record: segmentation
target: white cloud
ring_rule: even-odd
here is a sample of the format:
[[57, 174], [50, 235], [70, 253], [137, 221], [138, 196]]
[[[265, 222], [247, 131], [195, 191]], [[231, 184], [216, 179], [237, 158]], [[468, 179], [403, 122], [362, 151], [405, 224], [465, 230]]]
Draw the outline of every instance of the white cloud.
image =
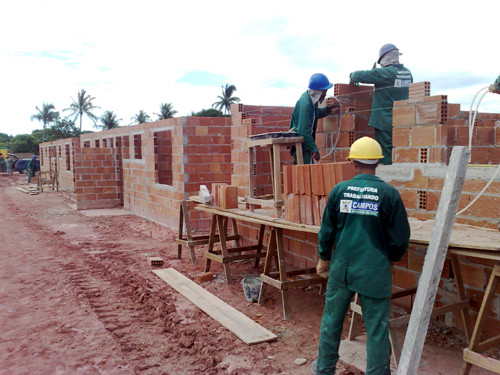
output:
[[[161, 102], [171, 102], [180, 116], [209, 107], [220, 93], [220, 84], [209, 87], [178, 82], [186, 72], [202, 71], [225, 77], [237, 87], [236, 95], [246, 104], [292, 106], [305, 88], [311, 73], [323, 72], [334, 82], [346, 83], [351, 71], [371, 68], [381, 45], [388, 42], [396, 44], [403, 53], [401, 61], [412, 70], [416, 81], [431, 81], [432, 94], [447, 94], [450, 102], [460, 102], [465, 111], [478, 89], [492, 82], [500, 72], [498, 63], [500, 54], [492, 40], [497, 34], [495, 16], [500, 11], [500, 3], [483, 0], [461, 4], [456, 1], [424, 1], [403, 3], [391, 0], [382, 3], [364, 0], [350, 3], [321, 0], [313, 3], [297, 5], [288, 1], [255, 1], [251, 3], [192, 1], [188, 2], [92, 0], [83, 3], [59, 0], [28, 0], [1, 6], [0, 34], [10, 36], [3, 38], [0, 47], [1, 88], [0, 101], [4, 107], [0, 132], [11, 134], [29, 133], [42, 125], [29, 119], [43, 102], [53, 103], [59, 111], [69, 106], [79, 90], [86, 89], [102, 110], [113, 110], [126, 125], [141, 108], [153, 117]], [[500, 96], [487, 94], [480, 109], [496, 113], [500, 107]], [[91, 120], [84, 120], [84, 129], [92, 130]], [[281, 82], [283, 88], [274, 87], [271, 82]]]

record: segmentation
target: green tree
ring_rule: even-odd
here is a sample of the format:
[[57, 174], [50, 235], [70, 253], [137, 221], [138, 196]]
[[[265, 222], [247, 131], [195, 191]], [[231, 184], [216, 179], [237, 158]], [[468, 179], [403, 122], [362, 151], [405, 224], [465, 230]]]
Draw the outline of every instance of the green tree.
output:
[[59, 118], [59, 112], [55, 111], [54, 104], [42, 103], [42, 108], [36, 107], [37, 113], [31, 116], [31, 121], [37, 120], [43, 123], [43, 128], [42, 141], [45, 141], [45, 132], [46, 126], [54, 121]]
[[132, 123], [133, 124], [139, 124], [147, 122], [150, 120], [150, 116], [143, 110], [139, 110], [139, 111], [135, 116], [131, 117]]
[[10, 148], [12, 153], [34, 153], [32, 154], [38, 153], [39, 149], [39, 143], [35, 136], [27, 134], [21, 134], [15, 136], [12, 141]]
[[3, 148], [8, 148], [13, 138], [14, 137], [5, 133], [0, 133], [0, 147]]
[[158, 116], [158, 120], [173, 118], [177, 111], [173, 109], [173, 105], [170, 103], [161, 103], [160, 106], [160, 113], [153, 113]]
[[84, 114], [93, 121], [95, 126], [97, 119], [98, 121], [98, 116], [93, 113], [93, 111], [100, 108], [100, 107], [93, 105], [92, 101], [96, 99], [95, 97], [91, 97], [83, 88], [82, 90], [78, 92], [76, 101], [72, 98], [73, 102], [71, 104], [69, 108], [64, 108], [63, 112], [67, 111], [71, 111], [72, 113], [66, 117], [73, 117], [73, 121], [76, 121], [77, 118], [79, 118], [79, 129], [81, 133], [82, 127], [82, 119]]
[[226, 84], [225, 86], [221, 86], [222, 90], [222, 95], [216, 96], [219, 100], [211, 105], [214, 109], [224, 110], [224, 114], [227, 114], [230, 110], [231, 104], [240, 102], [240, 99], [237, 97], [233, 97], [234, 92], [236, 91], [236, 87], [233, 85]]
[[201, 117], [229, 117], [229, 115], [224, 115], [222, 111], [212, 108], [210, 109], [204, 109], [198, 112], [192, 111], [190, 115], [190, 116]]
[[113, 111], [105, 111], [101, 117], [100, 116], [100, 120], [102, 124], [96, 124], [95, 127], [104, 130], [108, 130], [110, 129], [119, 127], [119, 122], [123, 120], [122, 119], [118, 119], [116, 115]]

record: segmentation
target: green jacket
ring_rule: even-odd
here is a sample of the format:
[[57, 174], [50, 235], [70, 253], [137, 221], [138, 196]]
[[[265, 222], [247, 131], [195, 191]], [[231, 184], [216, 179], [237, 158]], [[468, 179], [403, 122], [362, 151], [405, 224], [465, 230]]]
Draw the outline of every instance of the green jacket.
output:
[[28, 162], [27, 169], [33, 173], [35, 173], [36, 163], [36, 159], [33, 159], [33, 158]]
[[324, 260], [331, 260], [329, 278], [329, 283], [351, 290], [363, 295], [374, 298], [390, 298], [392, 291], [392, 278], [390, 261], [399, 261], [406, 251], [409, 243], [410, 229], [405, 208], [399, 193], [396, 189], [375, 176], [366, 174], [360, 174], [350, 180], [339, 183], [332, 189], [325, 209], [319, 234], [319, 257]]
[[369, 122], [369, 126], [385, 131], [392, 131], [392, 114], [393, 102], [396, 101], [408, 99], [409, 93], [409, 84], [413, 82], [411, 72], [401, 64], [395, 64], [384, 67], [365, 71], [358, 71], [351, 73], [350, 78], [351, 83], [366, 83], [375, 85], [375, 91], [373, 97], [372, 110]]
[[496, 90], [500, 90], [500, 74], [495, 81], [494, 84], [493, 84]]
[[298, 100], [293, 110], [289, 129], [295, 128], [298, 135], [304, 137], [303, 146], [303, 150], [307, 150], [311, 152], [315, 152], [319, 151], [315, 142], [315, 138], [318, 119], [327, 116], [326, 107], [318, 108], [318, 103], [313, 105], [307, 90]]

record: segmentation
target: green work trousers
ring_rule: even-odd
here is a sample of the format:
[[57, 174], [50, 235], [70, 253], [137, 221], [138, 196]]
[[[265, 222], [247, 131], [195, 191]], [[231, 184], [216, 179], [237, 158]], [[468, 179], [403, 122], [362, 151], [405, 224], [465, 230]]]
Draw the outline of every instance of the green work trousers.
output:
[[[336, 365], [339, 359], [339, 349], [344, 319], [354, 293], [353, 291], [335, 286], [329, 285], [327, 292], [324, 312], [321, 324], [319, 343], [319, 354], [317, 364], [317, 375], [330, 375], [335, 374]], [[359, 295], [361, 303], [365, 327], [367, 334], [367, 362], [366, 375], [390, 375], [390, 346], [388, 325], [390, 309], [390, 298], [380, 299]]]
[[392, 164], [392, 147], [393, 149], [392, 140], [392, 131], [385, 131], [375, 128], [375, 139], [380, 145], [382, 149], [382, 155], [385, 157], [381, 161], [383, 165], [388, 165]]
[[35, 174], [36, 173], [30, 170], [28, 170], [28, 183], [30, 183], [31, 179]]

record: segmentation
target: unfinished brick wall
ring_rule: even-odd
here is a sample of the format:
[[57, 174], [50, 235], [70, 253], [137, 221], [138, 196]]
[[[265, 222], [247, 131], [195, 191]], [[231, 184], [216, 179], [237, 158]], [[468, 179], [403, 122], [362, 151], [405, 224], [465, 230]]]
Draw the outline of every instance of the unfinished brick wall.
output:
[[40, 165], [41, 171], [58, 171], [59, 189], [74, 193], [74, 152], [75, 148], [79, 148], [79, 138], [74, 137], [50, 142], [46, 142], [39, 145], [40, 161]]
[[[229, 118], [181, 117], [82, 135], [81, 140], [81, 148], [108, 148], [112, 150], [117, 167], [117, 178], [119, 203], [136, 214], [154, 221], [172, 226], [178, 226], [179, 203], [191, 195], [197, 194], [202, 183], [210, 187], [212, 182], [230, 183], [231, 176], [230, 135], [231, 130]], [[194, 210], [191, 214], [193, 230], [206, 230], [209, 226], [209, 217]]]
[[75, 194], [77, 209], [96, 209], [116, 207], [119, 203], [116, 168], [116, 164], [112, 149], [106, 148], [75, 148], [74, 152], [75, 160], [74, 166], [75, 188]]
[[[410, 90], [410, 96], [408, 100], [395, 102], [393, 112], [393, 162], [398, 163], [448, 163], [452, 146], [469, 146], [469, 112], [460, 110], [460, 104], [449, 104], [446, 95], [429, 96], [430, 92], [430, 82], [425, 86], [419, 86], [420, 90]], [[490, 113], [480, 113], [477, 117], [471, 139], [471, 164], [500, 164], [500, 114]], [[422, 85], [421, 82], [413, 85]]]

